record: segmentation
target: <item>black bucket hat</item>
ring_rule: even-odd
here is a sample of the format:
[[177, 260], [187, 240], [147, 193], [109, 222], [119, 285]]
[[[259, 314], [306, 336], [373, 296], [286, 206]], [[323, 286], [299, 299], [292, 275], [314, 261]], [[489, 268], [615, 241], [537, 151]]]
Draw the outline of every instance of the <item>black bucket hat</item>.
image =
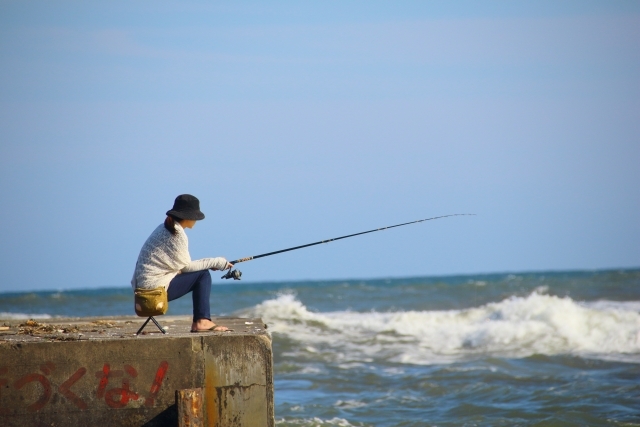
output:
[[205, 214], [200, 211], [199, 200], [194, 196], [187, 194], [182, 194], [176, 198], [172, 209], [166, 212], [166, 215], [170, 215], [180, 219], [193, 220], [201, 220], [205, 218]]

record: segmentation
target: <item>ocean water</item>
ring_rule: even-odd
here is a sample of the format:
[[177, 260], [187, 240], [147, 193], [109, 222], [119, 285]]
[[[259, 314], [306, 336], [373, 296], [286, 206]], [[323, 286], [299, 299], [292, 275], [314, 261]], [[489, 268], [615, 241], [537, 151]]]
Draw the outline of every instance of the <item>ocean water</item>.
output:
[[[281, 426], [640, 426], [640, 270], [578, 272], [560, 272], [308, 282], [256, 283], [214, 281], [211, 301], [213, 312], [219, 315], [260, 316], [268, 324], [274, 341], [276, 421]], [[0, 294], [0, 318], [46, 318], [54, 316], [86, 316], [132, 314], [132, 300], [130, 288]], [[171, 303], [169, 314], [189, 314], [192, 308], [189, 297]]]

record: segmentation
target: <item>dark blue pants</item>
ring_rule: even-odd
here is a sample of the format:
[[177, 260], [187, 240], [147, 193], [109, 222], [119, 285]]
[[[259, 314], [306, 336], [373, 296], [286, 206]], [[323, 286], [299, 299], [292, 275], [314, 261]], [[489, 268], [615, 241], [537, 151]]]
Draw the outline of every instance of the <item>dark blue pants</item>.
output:
[[183, 296], [190, 292], [192, 293], [193, 309], [193, 322], [202, 319], [210, 319], [210, 294], [212, 281], [209, 270], [202, 270], [200, 271], [178, 274], [170, 283], [167, 293], [169, 302]]

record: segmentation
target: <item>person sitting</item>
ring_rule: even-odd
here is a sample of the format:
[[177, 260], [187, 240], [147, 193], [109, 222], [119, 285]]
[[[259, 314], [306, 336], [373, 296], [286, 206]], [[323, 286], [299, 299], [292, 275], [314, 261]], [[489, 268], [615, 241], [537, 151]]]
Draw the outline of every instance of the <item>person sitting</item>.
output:
[[217, 331], [228, 331], [226, 327], [217, 325], [211, 320], [210, 309], [211, 274], [208, 270], [227, 270], [234, 266], [222, 257], [191, 260], [188, 248], [188, 239], [184, 229], [192, 228], [197, 221], [204, 219], [205, 215], [200, 211], [199, 201], [194, 195], [182, 194], [176, 198], [172, 209], [166, 212], [167, 218], [151, 234], [142, 247], [138, 257], [131, 284], [133, 288], [154, 289], [163, 286], [167, 291], [168, 300], [172, 301], [191, 292], [193, 304], [193, 321], [190, 332]]

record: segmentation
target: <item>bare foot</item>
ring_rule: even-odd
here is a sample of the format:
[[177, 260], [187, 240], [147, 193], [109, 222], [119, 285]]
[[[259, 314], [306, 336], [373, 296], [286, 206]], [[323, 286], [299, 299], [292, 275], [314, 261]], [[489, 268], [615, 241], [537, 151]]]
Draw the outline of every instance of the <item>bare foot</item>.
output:
[[215, 323], [208, 319], [198, 319], [197, 321], [192, 323], [191, 331], [195, 332], [200, 331], [206, 331], [210, 330], [215, 331], [225, 331], [230, 330], [224, 326], [216, 326]]

